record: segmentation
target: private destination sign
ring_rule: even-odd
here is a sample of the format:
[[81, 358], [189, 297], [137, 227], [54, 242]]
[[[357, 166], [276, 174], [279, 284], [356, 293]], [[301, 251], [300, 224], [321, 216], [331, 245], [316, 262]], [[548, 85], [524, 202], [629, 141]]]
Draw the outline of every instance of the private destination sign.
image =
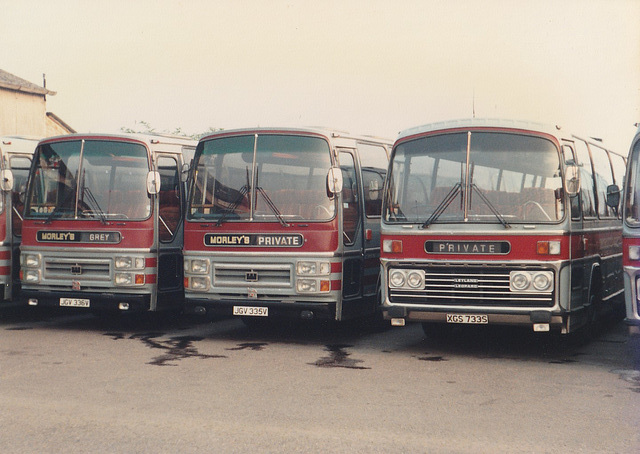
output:
[[118, 244], [121, 240], [121, 236], [120, 232], [80, 231], [51, 231], [39, 230], [36, 237], [38, 242], [78, 243]]
[[462, 255], [469, 254], [474, 255], [508, 254], [510, 251], [510, 243], [505, 241], [446, 241], [430, 240], [425, 242], [425, 252], [433, 254], [453, 254]]
[[204, 235], [204, 246], [217, 247], [221, 246], [232, 247], [302, 247], [304, 243], [304, 237], [300, 234], [277, 234], [259, 233], [237, 234], [217, 234], [209, 233]]

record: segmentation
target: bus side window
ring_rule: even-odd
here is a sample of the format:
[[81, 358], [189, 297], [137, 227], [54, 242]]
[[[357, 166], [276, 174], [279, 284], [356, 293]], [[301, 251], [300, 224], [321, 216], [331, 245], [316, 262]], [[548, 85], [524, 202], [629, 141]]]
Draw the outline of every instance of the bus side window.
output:
[[26, 194], [25, 194], [28, 175], [30, 169], [31, 159], [24, 157], [12, 157], [10, 160], [10, 164], [14, 178], [14, 187], [11, 195], [12, 199], [12, 210], [11, 217], [13, 234], [16, 236], [21, 236], [22, 230], [22, 219]]
[[[626, 165], [625, 161], [623, 157], [614, 153], [609, 153], [614, 172], [615, 182], [620, 190], [620, 195], [624, 194], [625, 175], [626, 169]], [[618, 208], [618, 217], [622, 219], [622, 201]]]
[[381, 215], [382, 197], [382, 190], [384, 186], [384, 181], [385, 177], [384, 172], [378, 169], [363, 169], [362, 172], [365, 201], [365, 212], [367, 217], [378, 217]]
[[598, 213], [600, 218], [604, 218], [617, 217], [618, 213], [606, 204], [607, 192], [607, 188], [614, 183], [612, 169], [608, 153], [602, 148], [591, 144], [589, 145], [593, 162], [594, 174], [596, 185], [598, 208]]
[[352, 155], [345, 152], [340, 152], [340, 162], [344, 181], [342, 193], [343, 229], [343, 240], [344, 244], [349, 245], [353, 244], [356, 240], [356, 235], [360, 222], [360, 213], [358, 189], [354, 160]]
[[364, 206], [366, 217], [378, 217], [381, 215], [382, 195], [388, 164], [388, 158], [386, 149], [382, 146], [365, 143], [358, 143], [357, 147], [359, 153], [362, 170], [364, 197]]
[[594, 184], [593, 173], [590, 156], [585, 142], [581, 140], [575, 140], [577, 158], [580, 170], [580, 196], [582, 208], [582, 213], [585, 218], [595, 218], [597, 214], [596, 211]]
[[159, 204], [159, 237], [161, 241], [171, 241], [175, 234], [180, 221], [181, 212], [180, 193], [180, 173], [175, 158], [159, 157], [157, 167], [161, 177], [161, 186], [158, 194]]
[[[571, 216], [572, 220], [576, 220], [578, 221], [581, 219], [580, 196], [570, 197], [570, 201]], [[566, 163], [577, 162], [572, 145], [564, 144], [562, 148], [563, 154], [563, 158]]]

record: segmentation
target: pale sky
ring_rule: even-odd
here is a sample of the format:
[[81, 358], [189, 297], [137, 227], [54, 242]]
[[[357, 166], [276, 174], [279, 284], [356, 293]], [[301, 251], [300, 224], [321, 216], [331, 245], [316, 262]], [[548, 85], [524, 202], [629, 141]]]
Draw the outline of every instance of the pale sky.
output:
[[640, 0], [518, 0], [436, 1], [370, 0], [304, 1], [118, 0], [100, 1], [46, 0], [0, 0], [0, 68], [39, 85], [45, 72], [49, 89], [58, 93], [48, 98], [48, 108], [80, 132], [113, 132], [145, 121], [161, 132], [180, 128], [189, 135], [215, 128], [266, 126], [325, 126], [394, 139], [400, 130], [432, 122], [471, 117], [475, 106], [475, 117], [524, 119], [559, 125], [579, 133], [602, 137], [612, 147], [626, 155], [640, 115]]

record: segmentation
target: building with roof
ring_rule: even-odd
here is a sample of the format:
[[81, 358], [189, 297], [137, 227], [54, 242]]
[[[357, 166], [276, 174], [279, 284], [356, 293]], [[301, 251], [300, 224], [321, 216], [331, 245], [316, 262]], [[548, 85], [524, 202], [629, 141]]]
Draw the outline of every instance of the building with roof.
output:
[[46, 110], [46, 97], [55, 95], [57, 93], [47, 89], [0, 69], [0, 135], [11, 135], [30, 136], [39, 138], [76, 132], [72, 128], [56, 115]]

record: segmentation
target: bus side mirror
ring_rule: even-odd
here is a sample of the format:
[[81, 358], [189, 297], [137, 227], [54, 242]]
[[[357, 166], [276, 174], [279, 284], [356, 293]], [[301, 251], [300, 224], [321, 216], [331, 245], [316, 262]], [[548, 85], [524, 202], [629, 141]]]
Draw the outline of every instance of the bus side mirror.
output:
[[613, 184], [608, 186], [606, 190], [606, 204], [610, 207], [617, 208], [620, 202], [620, 190], [617, 185]]
[[161, 180], [159, 171], [150, 171], [147, 176], [147, 192], [151, 195], [159, 193], [161, 185]]
[[571, 164], [566, 167], [565, 172], [565, 179], [564, 183], [567, 194], [571, 197], [575, 197], [580, 190], [579, 168], [575, 164]]
[[185, 163], [184, 163], [182, 167], [181, 176], [181, 182], [184, 183], [188, 180], [189, 171], [190, 167], [189, 164]]
[[338, 167], [330, 167], [327, 177], [327, 186], [330, 193], [334, 195], [341, 192], [343, 188], [343, 179], [342, 170]]
[[5, 169], [0, 172], [0, 189], [7, 192], [12, 190], [14, 185], [14, 180], [12, 172], [10, 169]]

